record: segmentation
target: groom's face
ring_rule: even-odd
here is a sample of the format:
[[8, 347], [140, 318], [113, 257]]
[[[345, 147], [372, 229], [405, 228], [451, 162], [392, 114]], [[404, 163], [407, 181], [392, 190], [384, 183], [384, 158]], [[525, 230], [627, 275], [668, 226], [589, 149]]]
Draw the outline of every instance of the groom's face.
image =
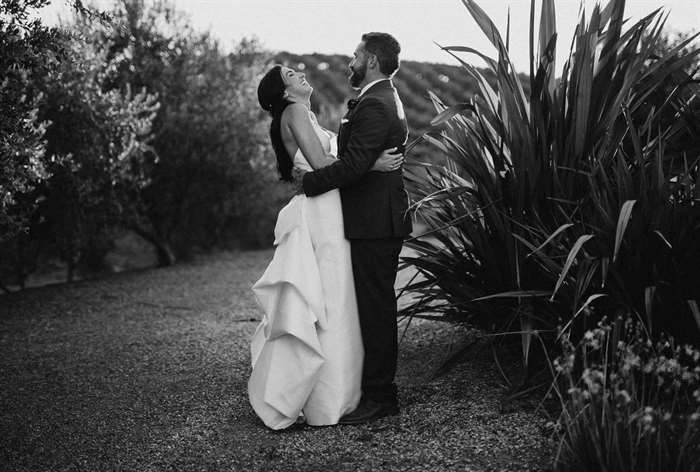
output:
[[364, 41], [361, 41], [355, 50], [353, 57], [349, 65], [351, 72], [349, 79], [350, 83], [353, 88], [360, 88], [366, 76], [367, 68], [367, 59], [368, 61], [367, 53], [364, 48]]

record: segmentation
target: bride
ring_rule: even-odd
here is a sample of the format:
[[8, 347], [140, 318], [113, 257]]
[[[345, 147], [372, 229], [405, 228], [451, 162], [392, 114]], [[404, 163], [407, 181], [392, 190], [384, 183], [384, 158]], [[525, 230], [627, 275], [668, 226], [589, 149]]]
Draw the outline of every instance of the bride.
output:
[[[273, 258], [262, 277], [254, 284], [253, 290], [265, 314], [251, 341], [252, 372], [248, 384], [249, 400], [256, 413], [269, 428], [282, 429], [300, 421], [316, 426], [337, 424], [340, 417], [354, 410], [360, 400], [363, 352], [350, 255], [350, 244], [345, 240], [339, 190], [333, 190], [312, 198], [297, 194], [279, 213], [274, 233], [276, 249]], [[304, 74], [277, 64], [259, 81], [258, 96], [260, 106], [272, 114], [270, 135], [282, 180], [292, 182], [294, 168], [310, 171], [329, 165], [336, 160], [337, 146], [335, 134], [321, 127], [310, 109], [310, 99], [313, 89], [306, 80]], [[380, 156], [371, 171], [387, 172], [397, 169], [404, 159], [401, 154], [390, 154], [388, 149]]]

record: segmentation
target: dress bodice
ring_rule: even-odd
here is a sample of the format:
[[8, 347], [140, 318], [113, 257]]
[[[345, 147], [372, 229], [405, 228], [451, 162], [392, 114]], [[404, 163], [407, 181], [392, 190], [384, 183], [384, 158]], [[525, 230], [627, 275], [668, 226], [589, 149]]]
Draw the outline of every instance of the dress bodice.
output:
[[[324, 152], [337, 156], [337, 136], [333, 133], [324, 129], [318, 124], [312, 115], [312, 125], [321, 143]], [[312, 171], [314, 170], [305, 157], [301, 149], [299, 148], [294, 157], [294, 167], [304, 171]]]

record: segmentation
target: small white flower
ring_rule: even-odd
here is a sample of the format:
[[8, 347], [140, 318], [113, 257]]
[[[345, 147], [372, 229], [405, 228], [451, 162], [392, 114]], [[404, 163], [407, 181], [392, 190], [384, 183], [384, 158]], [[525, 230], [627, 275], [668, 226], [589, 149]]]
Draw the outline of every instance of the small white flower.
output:
[[631, 398], [629, 394], [626, 390], [625, 391], [624, 389], [617, 392], [618, 396], [622, 398], [625, 404], [629, 404], [631, 402]]

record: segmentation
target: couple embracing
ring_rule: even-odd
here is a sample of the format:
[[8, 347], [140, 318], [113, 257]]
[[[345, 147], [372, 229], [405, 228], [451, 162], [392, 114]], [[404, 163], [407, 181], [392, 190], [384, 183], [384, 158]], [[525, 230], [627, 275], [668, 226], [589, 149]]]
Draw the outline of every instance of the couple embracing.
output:
[[275, 65], [262, 79], [257, 90], [260, 105], [272, 115], [270, 135], [282, 180], [300, 182], [304, 193], [295, 196], [279, 213], [275, 229], [275, 251], [272, 262], [252, 288], [265, 314], [253, 337], [251, 347], [253, 369], [248, 384], [249, 401], [257, 415], [272, 429], [282, 429], [303, 422], [314, 426], [363, 423], [399, 412], [395, 377], [397, 358], [397, 309], [394, 287], [400, 250], [412, 227], [402, 177], [403, 149], [408, 135], [403, 106], [390, 79], [399, 67], [400, 45], [387, 33], [365, 33], [349, 65], [351, 86], [360, 91], [358, 97], [350, 101], [337, 136], [319, 125], [309, 106], [312, 89], [301, 72]]

